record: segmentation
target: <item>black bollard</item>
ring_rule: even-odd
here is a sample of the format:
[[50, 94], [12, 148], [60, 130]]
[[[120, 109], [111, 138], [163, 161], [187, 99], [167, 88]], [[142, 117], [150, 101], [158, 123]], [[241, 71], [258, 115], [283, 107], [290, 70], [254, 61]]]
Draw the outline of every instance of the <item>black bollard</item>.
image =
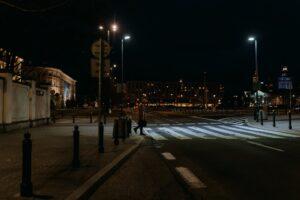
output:
[[23, 145], [23, 156], [22, 175], [22, 181], [20, 185], [21, 192], [20, 192], [22, 197], [31, 197], [33, 196], [33, 192], [31, 178], [31, 160], [32, 146], [32, 142], [30, 138], [30, 132], [29, 134], [28, 132], [24, 134]]
[[90, 112], [90, 123], [92, 123], [93, 122], [92, 117], [92, 112]]
[[292, 129], [292, 119], [291, 112], [290, 109], [288, 115], [289, 113], [289, 129]]
[[274, 109], [272, 113], [273, 115], [273, 127], [276, 127], [276, 114]]
[[78, 168], [80, 167], [79, 152], [79, 137], [80, 131], [79, 133], [79, 128], [76, 124], [74, 127], [73, 136], [73, 166], [74, 168]]
[[56, 123], [56, 119], [55, 114], [54, 112], [52, 120], [54, 122], [52, 123]]
[[119, 141], [118, 136], [119, 138], [118, 129], [118, 119], [115, 119], [114, 122], [113, 133], [114, 143], [115, 145], [119, 145]]
[[263, 125], [263, 111], [261, 109], [260, 113], [260, 117], [261, 125]]
[[99, 153], [104, 153], [104, 127], [103, 122], [101, 122], [99, 123], [98, 132], [98, 149]]
[[73, 125], [75, 122], [75, 115], [73, 115]]

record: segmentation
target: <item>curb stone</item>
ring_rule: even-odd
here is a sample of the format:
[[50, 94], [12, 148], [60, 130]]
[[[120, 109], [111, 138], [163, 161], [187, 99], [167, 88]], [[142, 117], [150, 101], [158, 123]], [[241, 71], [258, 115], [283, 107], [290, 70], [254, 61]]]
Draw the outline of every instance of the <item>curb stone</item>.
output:
[[124, 152], [116, 158], [109, 164], [107, 165], [102, 169], [85, 182], [85, 183], [78, 188], [71, 194], [64, 200], [83, 200], [87, 199], [97, 190], [99, 186], [105, 182], [116, 170], [120, 168], [123, 163], [134, 153], [137, 151], [141, 144], [144, 139], [145, 138], [142, 138], [138, 141], [139, 142]]

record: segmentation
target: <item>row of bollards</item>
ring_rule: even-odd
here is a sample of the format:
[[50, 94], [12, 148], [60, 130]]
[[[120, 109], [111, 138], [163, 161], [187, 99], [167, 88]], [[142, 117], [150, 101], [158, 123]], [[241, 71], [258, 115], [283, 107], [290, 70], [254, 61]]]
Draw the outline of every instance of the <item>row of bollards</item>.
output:
[[[288, 113], [289, 129], [292, 129], [292, 115], [290, 110]], [[272, 111], [273, 127], [276, 127], [276, 114], [275, 110]], [[262, 110], [259, 111], [260, 121], [261, 125], [264, 125], [263, 112]], [[257, 118], [258, 120], [258, 115], [256, 116]]]
[[[89, 117], [89, 122], [92, 123], [93, 123], [93, 112], [90, 112]], [[55, 123], [56, 123], [56, 117], [55, 113], [53, 113], [52, 118], [52, 122]], [[72, 115], [72, 123], [75, 124], [76, 122], [76, 116], [74, 115]], [[30, 122], [30, 127], [32, 127], [31, 123]]]
[[[32, 143], [31, 136], [29, 132], [24, 133], [24, 138], [22, 144], [22, 178], [20, 186], [20, 193], [21, 197], [32, 197], [33, 195], [33, 186], [31, 177], [32, 159]], [[74, 127], [73, 134], [73, 157], [72, 164], [73, 168], [77, 169], [80, 168], [80, 158], [79, 154], [80, 150], [79, 148], [80, 144], [80, 133], [79, 128], [76, 124]], [[103, 144], [103, 139], [101, 142], [99, 139], [99, 151], [102, 152]], [[104, 130], [103, 123], [101, 129], [102, 133], [102, 135]]]

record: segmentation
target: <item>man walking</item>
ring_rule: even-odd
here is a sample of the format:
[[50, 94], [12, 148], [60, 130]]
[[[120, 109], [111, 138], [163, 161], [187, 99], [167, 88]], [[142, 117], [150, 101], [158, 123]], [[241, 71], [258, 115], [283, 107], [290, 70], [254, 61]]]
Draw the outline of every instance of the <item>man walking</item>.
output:
[[140, 135], [146, 135], [143, 132], [143, 127], [147, 126], [146, 125], [145, 115], [144, 111], [144, 107], [142, 103], [139, 103], [138, 110], [139, 117], [138, 120], [138, 126], [134, 128], [135, 134], [139, 128], [140, 130]]

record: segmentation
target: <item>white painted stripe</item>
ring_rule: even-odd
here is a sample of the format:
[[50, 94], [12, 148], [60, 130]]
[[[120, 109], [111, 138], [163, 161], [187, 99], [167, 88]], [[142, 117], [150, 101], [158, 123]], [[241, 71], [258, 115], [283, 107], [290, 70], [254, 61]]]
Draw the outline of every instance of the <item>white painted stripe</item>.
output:
[[236, 127], [243, 129], [249, 130], [262, 132], [276, 135], [280, 136], [289, 137], [300, 137], [298, 136], [289, 134], [276, 131], [273, 131], [264, 129], [260, 129], [251, 127], [236, 125]]
[[176, 160], [176, 159], [172, 154], [168, 152], [165, 152], [161, 154], [163, 155], [165, 159], [170, 160]]
[[213, 132], [210, 131], [205, 129], [193, 126], [189, 126], [188, 128], [204, 133], [208, 135], [209, 135], [220, 138], [225, 139], [237, 139], [234, 137], [228, 136]]
[[196, 189], [201, 189], [206, 188], [206, 185], [197, 177], [187, 168], [183, 167], [176, 167], [176, 171], [180, 174], [186, 183], [190, 185], [191, 188]]
[[206, 137], [208, 136], [202, 133], [201, 133], [197, 132], [199, 133], [194, 132], [191, 130], [186, 128], [180, 127], [173, 127], [171, 128], [175, 129], [179, 131], [182, 131], [183, 132], [194, 136], [197, 137], [204, 139], [214, 139], [212, 138]]
[[191, 138], [186, 136], [178, 133], [171, 129], [166, 127], [163, 127], [158, 129], [168, 133], [169, 134], [178, 139], [182, 140], [189, 139], [193, 139]]
[[184, 125], [195, 125], [195, 123], [184, 123]]
[[230, 131], [219, 128], [211, 126], [204, 126], [207, 128], [223, 133], [231, 135], [233, 135], [244, 138], [251, 139], [255, 139], [258, 137], [246, 135], [242, 134], [232, 131]]
[[262, 133], [255, 132], [247, 130], [236, 128], [235, 128], [231, 126], [220, 125], [219, 127], [221, 127], [225, 129], [233, 130], [234, 131], [238, 131], [251, 134], [260, 136], [264, 137], [275, 138], [279, 139], [277, 138], [281, 138], [282, 137], [271, 135], [270, 135]]
[[170, 124], [159, 124], [162, 126], [170, 126]]
[[246, 141], [250, 144], [251, 144], [265, 148], [277, 151], [282, 152], [284, 152], [284, 150], [278, 148], [270, 147], [272, 146], [263, 145], [263, 144], [251, 141]]
[[150, 136], [154, 139], [157, 140], [168, 140], [168, 139], [156, 133], [150, 128], [144, 128], [145, 133]]
[[198, 124], [200, 125], [209, 124], [205, 122], [200, 122]]

